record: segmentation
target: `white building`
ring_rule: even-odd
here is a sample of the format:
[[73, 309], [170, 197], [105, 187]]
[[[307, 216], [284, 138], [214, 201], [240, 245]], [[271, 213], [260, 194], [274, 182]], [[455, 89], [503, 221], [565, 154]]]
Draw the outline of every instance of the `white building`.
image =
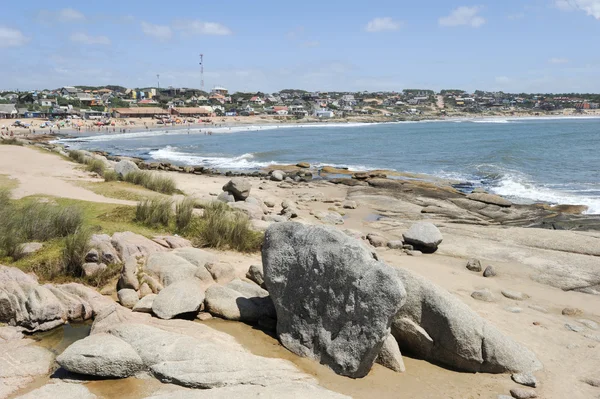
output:
[[327, 118], [332, 118], [336, 115], [335, 114], [333, 111], [325, 109], [320, 109], [322, 110], [315, 110], [313, 116], [320, 118], [329, 119]]

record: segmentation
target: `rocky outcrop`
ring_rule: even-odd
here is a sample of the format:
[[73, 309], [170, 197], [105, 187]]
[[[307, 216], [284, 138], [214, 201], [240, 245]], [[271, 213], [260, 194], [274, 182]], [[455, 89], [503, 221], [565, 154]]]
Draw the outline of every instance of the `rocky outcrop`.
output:
[[65, 399], [97, 399], [97, 396], [91, 393], [84, 385], [76, 383], [70, 383], [59, 381], [55, 382], [51, 382], [26, 394], [18, 397], [17, 399], [58, 399], [56, 398]]
[[17, 338], [4, 342], [0, 341], [0, 397], [5, 398], [34, 381], [34, 379], [40, 377], [49, 373], [54, 362], [54, 355], [47, 349], [34, 345], [34, 340]]
[[250, 182], [246, 179], [238, 177], [235, 177], [223, 186], [223, 191], [228, 192], [233, 195], [236, 201], [243, 201], [248, 198], [250, 194], [251, 186]]
[[480, 202], [488, 204], [496, 205], [502, 207], [511, 207], [513, 203], [497, 195], [490, 194], [484, 193], [472, 193], [468, 195], [467, 194], [467, 198], [471, 200]]
[[129, 160], [122, 160], [117, 163], [116, 163], [114, 167], [115, 171], [119, 176], [119, 177], [123, 177], [132, 172], [140, 171], [137, 165], [133, 162]]
[[205, 298], [204, 290], [198, 282], [192, 279], [185, 281], [179, 281], [169, 285], [160, 292], [153, 301], [152, 306], [152, 312], [158, 317], [162, 319], [171, 319], [177, 316], [198, 312]]
[[419, 222], [412, 225], [407, 232], [403, 233], [404, 242], [411, 245], [416, 249], [426, 253], [432, 253], [436, 251], [443, 238], [441, 233], [436, 226], [429, 222]]
[[406, 302], [395, 317], [392, 326], [392, 333], [398, 342], [403, 352], [410, 353], [426, 360], [443, 364], [462, 371], [495, 373], [512, 372], [530, 372], [540, 369], [542, 366], [533, 353], [503, 334], [454, 296], [423, 278], [403, 269], [396, 269], [397, 278], [405, 285], [407, 295]]
[[165, 251], [165, 248], [153, 241], [143, 236], [130, 232], [122, 232], [113, 234], [111, 241], [112, 246], [116, 249], [121, 259], [125, 260], [131, 257], [146, 257], [152, 253]]
[[368, 373], [389, 333], [390, 324], [403, 302], [405, 294], [403, 287], [390, 267], [375, 260], [362, 243], [333, 228], [324, 226], [307, 226], [296, 223], [280, 223], [272, 226], [267, 230], [262, 252], [266, 286], [273, 301], [277, 312], [277, 333], [282, 344], [291, 351], [301, 356], [310, 357], [330, 367], [337, 373], [353, 377], [363, 377]]
[[276, 318], [276, 314], [275, 309], [267, 291], [254, 284], [244, 282], [238, 279], [232, 281], [224, 286], [218, 285], [213, 285], [206, 290], [205, 309], [214, 316], [220, 317], [229, 320], [240, 321], [252, 323], [257, 323], [262, 317]]

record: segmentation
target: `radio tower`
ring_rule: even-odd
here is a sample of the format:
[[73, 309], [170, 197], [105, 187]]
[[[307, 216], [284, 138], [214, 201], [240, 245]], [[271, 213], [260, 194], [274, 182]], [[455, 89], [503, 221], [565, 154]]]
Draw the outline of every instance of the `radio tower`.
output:
[[201, 89], [204, 93], [204, 69], [203, 58], [203, 54], [200, 54], [200, 58], [201, 76]]

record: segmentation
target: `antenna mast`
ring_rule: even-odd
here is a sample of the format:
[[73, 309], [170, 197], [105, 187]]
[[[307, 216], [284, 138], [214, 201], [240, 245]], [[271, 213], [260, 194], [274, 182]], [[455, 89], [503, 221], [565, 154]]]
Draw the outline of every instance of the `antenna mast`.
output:
[[203, 58], [203, 54], [200, 54], [200, 58], [201, 76], [201, 90], [204, 91], [204, 67]]

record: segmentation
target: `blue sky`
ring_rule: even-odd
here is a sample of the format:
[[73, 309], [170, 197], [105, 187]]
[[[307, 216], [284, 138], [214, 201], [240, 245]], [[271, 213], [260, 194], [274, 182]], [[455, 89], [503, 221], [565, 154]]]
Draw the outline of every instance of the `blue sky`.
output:
[[56, 88], [65, 85], [93, 85], [116, 84], [128, 87], [156, 86], [156, 74], [160, 74], [161, 86], [200, 87], [199, 54], [205, 54], [205, 82], [207, 89], [220, 84], [234, 91], [274, 91], [286, 88], [333, 91], [398, 90], [405, 88], [453, 88], [537, 92], [600, 92], [600, 56], [597, 41], [600, 36], [600, 0], [482, 0], [478, 1], [426, 0], [417, 3], [399, 0], [357, 1], [248, 1], [212, 2], [181, 0], [174, 2], [111, 0], [88, 2], [30, 0], [26, 2], [7, 1], [0, 16], [0, 89]]

